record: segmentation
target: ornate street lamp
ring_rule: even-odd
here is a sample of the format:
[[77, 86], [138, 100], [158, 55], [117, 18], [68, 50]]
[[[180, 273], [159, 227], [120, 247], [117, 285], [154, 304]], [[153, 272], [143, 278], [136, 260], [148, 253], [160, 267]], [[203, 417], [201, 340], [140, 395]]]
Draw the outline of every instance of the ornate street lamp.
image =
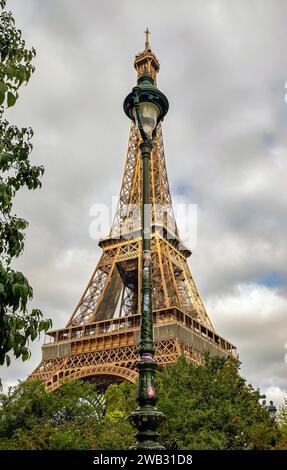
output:
[[140, 147], [142, 159], [142, 274], [141, 297], [141, 319], [138, 368], [139, 378], [137, 396], [138, 408], [128, 417], [138, 431], [136, 435], [137, 443], [131, 449], [164, 449], [158, 442], [159, 435], [156, 430], [166, 416], [156, 408], [157, 394], [155, 376], [157, 364], [154, 358], [155, 348], [153, 334], [152, 291], [151, 258], [151, 228], [150, 205], [150, 160], [153, 144], [156, 134], [157, 125], [162, 121], [168, 110], [169, 104], [166, 97], [154, 84], [154, 79], [145, 71], [138, 79], [137, 85], [124, 101], [124, 111], [131, 120], [135, 122], [139, 130], [142, 140]]
[[277, 409], [273, 402], [274, 401], [270, 401], [268, 406], [266, 403], [266, 396], [264, 395], [261, 397], [264, 398], [262, 404], [266, 409], [269, 413], [272, 418], [275, 419], [277, 411]]
[[272, 418], [275, 419], [276, 415], [277, 409], [274, 404], [273, 401], [270, 401], [270, 403], [267, 407], [267, 410]]

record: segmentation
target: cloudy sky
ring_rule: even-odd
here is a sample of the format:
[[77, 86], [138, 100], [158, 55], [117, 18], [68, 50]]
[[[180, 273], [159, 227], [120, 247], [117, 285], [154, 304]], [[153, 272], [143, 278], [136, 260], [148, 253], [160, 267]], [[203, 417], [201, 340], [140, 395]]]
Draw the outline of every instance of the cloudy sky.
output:
[[[242, 363], [242, 374], [278, 404], [287, 396], [287, 365], [284, 359], [287, 349], [287, 249], [286, 245], [287, 129], [287, 105], [284, 100], [287, 65], [285, 46], [287, 42], [287, 3], [283, 0], [205, 0], [159, 1], [111, 0], [106, 2], [93, 0], [7, 0], [28, 44], [37, 48], [36, 71], [28, 86], [23, 89], [17, 106], [7, 113], [10, 120], [21, 126], [31, 125], [35, 131], [33, 161], [46, 167], [42, 189], [34, 193], [23, 191], [16, 201], [16, 212], [30, 221], [24, 253], [16, 267], [24, 270], [34, 288], [34, 304], [54, 320], [54, 327], [63, 327], [79, 298], [99, 257], [98, 243], [89, 236], [90, 208], [96, 203], [111, 205], [111, 200], [119, 191], [127, 145], [129, 123], [122, 110], [122, 101], [135, 82], [134, 55], [143, 49], [146, 25], [151, 31], [151, 45], [161, 63], [159, 86], [169, 97], [170, 109], [163, 126], [167, 167], [174, 201], [198, 204], [198, 234], [190, 265], [217, 332], [237, 345]], [[31, 361], [14, 361], [10, 367], [1, 371], [2, 381], [8, 386], [26, 377], [41, 360], [40, 343], [33, 344]]]

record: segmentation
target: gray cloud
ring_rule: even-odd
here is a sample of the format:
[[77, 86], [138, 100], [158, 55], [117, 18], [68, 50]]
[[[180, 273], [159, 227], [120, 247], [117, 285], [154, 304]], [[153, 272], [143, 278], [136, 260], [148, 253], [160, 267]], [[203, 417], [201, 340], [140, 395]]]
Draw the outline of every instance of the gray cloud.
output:
[[282, 399], [287, 390], [286, 365], [285, 357], [287, 344], [287, 331], [286, 316], [287, 302], [286, 297], [282, 296], [278, 289], [254, 284], [242, 284], [237, 286], [228, 294], [219, 294], [209, 297], [208, 303], [209, 311], [212, 312], [215, 323], [220, 330], [225, 330], [226, 334], [238, 347], [242, 364], [242, 374], [252, 381], [253, 386], [261, 388], [266, 393], [273, 395], [269, 398]]
[[[65, 0], [9, 0], [27, 42], [37, 48], [36, 72], [15, 108], [9, 111], [9, 118], [21, 125], [31, 124], [35, 131], [33, 160], [45, 165], [46, 171], [41, 191], [33, 194], [25, 192], [17, 199], [16, 210], [30, 221], [25, 252], [16, 265], [29, 275], [35, 294], [33, 303], [42, 307], [47, 316], [53, 316], [55, 328], [65, 323], [79, 298], [100, 253], [95, 240], [89, 238], [90, 208], [95, 202], [111, 205], [111, 198], [119, 192], [127, 143], [129, 125], [122, 111], [122, 101], [134, 82], [133, 57], [144, 45], [143, 31], [147, 24], [152, 32], [151, 44], [161, 63], [159, 85], [170, 99], [170, 111], [164, 123], [165, 152], [174, 199], [198, 204], [198, 238], [190, 263], [193, 274], [219, 333], [238, 344], [243, 370], [249, 381], [269, 391], [278, 401], [286, 391], [286, 365], [283, 360], [286, 331], [286, 202], [284, 197], [286, 181], [286, 130], [287, 108], [284, 99], [287, 65], [283, 47], [287, 40], [286, 20], [287, 6], [285, 1], [204, 1], [147, 1], [143, 9], [138, 2], [130, 0], [104, 2], [88, 0], [82, 3]], [[35, 344], [31, 361], [23, 364], [18, 361], [2, 373], [3, 381], [9, 383], [26, 376], [40, 360], [40, 346]], [[262, 319], [264, 301], [253, 302], [251, 292], [268, 302], [268, 315]], [[269, 329], [277, 332], [268, 337]]]

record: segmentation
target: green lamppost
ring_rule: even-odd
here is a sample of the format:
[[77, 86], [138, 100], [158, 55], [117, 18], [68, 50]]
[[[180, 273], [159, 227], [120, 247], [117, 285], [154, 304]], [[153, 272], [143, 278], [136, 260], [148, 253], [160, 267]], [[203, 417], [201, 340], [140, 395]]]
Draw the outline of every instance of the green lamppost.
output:
[[140, 132], [142, 140], [140, 147], [142, 159], [142, 274], [141, 297], [141, 319], [138, 368], [139, 378], [137, 396], [138, 407], [130, 416], [130, 420], [138, 431], [136, 435], [137, 443], [132, 449], [164, 449], [158, 442], [159, 435], [156, 430], [165, 417], [156, 407], [157, 395], [155, 376], [157, 364], [154, 358], [155, 350], [153, 334], [152, 295], [151, 254], [151, 231], [150, 196], [150, 159], [157, 126], [163, 119], [168, 110], [169, 104], [166, 97], [154, 84], [154, 79], [145, 71], [138, 79], [137, 85], [124, 101], [124, 111], [131, 120], [135, 122]]

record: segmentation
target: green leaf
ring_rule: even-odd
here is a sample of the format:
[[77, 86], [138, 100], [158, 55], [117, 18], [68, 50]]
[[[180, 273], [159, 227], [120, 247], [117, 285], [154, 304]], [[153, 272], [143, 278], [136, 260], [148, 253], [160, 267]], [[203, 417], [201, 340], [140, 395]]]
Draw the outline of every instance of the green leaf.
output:
[[15, 357], [18, 358], [20, 356], [22, 351], [21, 344], [17, 343], [14, 349], [14, 351]]
[[2, 105], [5, 99], [5, 95], [8, 89], [8, 87], [5, 83], [1, 82], [0, 83], [0, 105]]
[[17, 96], [15, 95], [10, 92], [8, 92], [7, 102], [8, 106], [9, 107], [15, 106], [14, 105], [17, 99]]
[[9, 355], [6, 354], [5, 358], [7, 367], [10, 365], [11, 361]]
[[38, 334], [36, 330], [34, 329], [32, 329], [30, 335], [32, 341], [33, 341], [37, 338]]
[[22, 350], [22, 360], [25, 361], [29, 359], [30, 355], [29, 350], [25, 347], [23, 347]]

